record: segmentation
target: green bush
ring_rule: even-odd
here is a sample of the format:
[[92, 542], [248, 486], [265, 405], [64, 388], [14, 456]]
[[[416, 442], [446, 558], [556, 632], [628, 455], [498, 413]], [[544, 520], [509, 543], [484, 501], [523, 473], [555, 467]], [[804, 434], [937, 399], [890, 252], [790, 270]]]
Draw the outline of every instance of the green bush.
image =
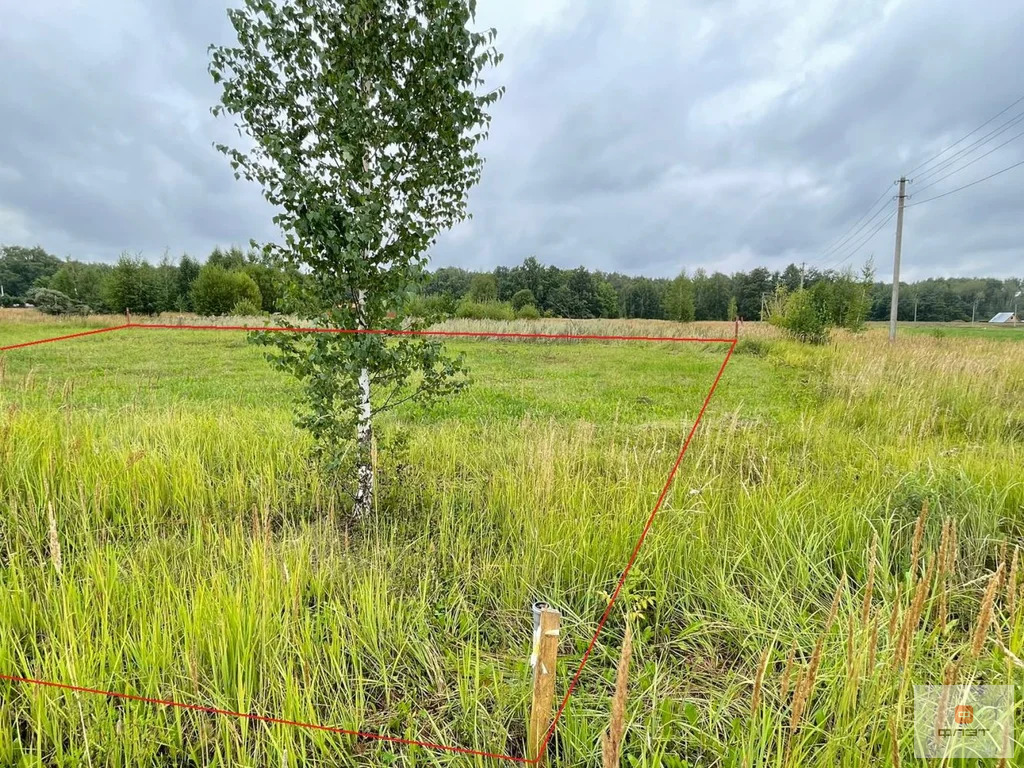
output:
[[815, 303], [811, 293], [806, 290], [799, 290], [793, 294], [780, 298], [777, 307], [771, 314], [770, 323], [782, 328], [790, 335], [803, 342], [814, 344], [825, 344], [829, 339], [829, 330], [825, 315]]
[[243, 298], [236, 303], [232, 308], [230, 314], [234, 316], [247, 317], [258, 316], [264, 314], [259, 306], [255, 304], [247, 298]]
[[75, 301], [65, 294], [59, 291], [43, 288], [32, 288], [27, 295], [27, 299], [41, 312], [52, 315], [81, 314], [89, 314], [90, 310], [88, 306]]
[[532, 291], [528, 289], [523, 289], [516, 292], [511, 298], [511, 307], [518, 312], [528, 305], [536, 307], [537, 301]]
[[407, 311], [411, 316], [421, 318], [432, 318], [454, 314], [456, 310], [456, 303], [451, 296], [441, 294], [435, 295], [417, 295], [410, 298], [407, 307]]
[[456, 310], [456, 316], [460, 318], [511, 321], [515, 319], [515, 314], [512, 308], [508, 303], [492, 301], [488, 302], [476, 302], [467, 298], [460, 302]]
[[262, 305], [262, 298], [258, 286], [248, 274], [240, 271], [230, 271], [216, 264], [208, 264], [202, 268], [192, 286], [192, 300], [195, 311], [202, 315], [223, 315], [233, 311], [234, 307], [243, 300], [247, 301], [257, 308]]
[[516, 317], [520, 319], [536, 319], [540, 318], [540, 313], [535, 305], [531, 304], [522, 305], [516, 312]]

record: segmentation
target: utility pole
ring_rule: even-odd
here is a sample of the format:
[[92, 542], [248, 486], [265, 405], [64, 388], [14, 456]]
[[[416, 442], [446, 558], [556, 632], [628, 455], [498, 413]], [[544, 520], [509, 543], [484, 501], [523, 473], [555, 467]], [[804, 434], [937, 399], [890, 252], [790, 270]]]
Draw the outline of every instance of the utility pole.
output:
[[899, 182], [898, 207], [894, 256], [892, 298], [891, 303], [889, 338], [890, 343], [894, 342], [896, 337], [899, 293], [899, 278], [905, 196], [905, 190], [907, 181], [906, 177], [900, 177]]
[[800, 279], [799, 290], [803, 290], [804, 286], [804, 282], [805, 262], [802, 262], [801, 266], [800, 275]]

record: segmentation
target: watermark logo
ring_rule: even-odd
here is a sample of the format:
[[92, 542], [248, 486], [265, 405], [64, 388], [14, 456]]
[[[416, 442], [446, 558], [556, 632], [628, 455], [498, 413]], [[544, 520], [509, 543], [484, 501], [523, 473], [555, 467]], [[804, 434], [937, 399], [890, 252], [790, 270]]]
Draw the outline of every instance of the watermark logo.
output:
[[935, 686], [915, 685], [915, 756], [919, 758], [1012, 758], [1014, 744], [1013, 719], [1013, 686], [975, 685]]
[[957, 705], [954, 710], [954, 722], [958, 724], [968, 724], [972, 723], [974, 718], [973, 711], [973, 706], [967, 705]]

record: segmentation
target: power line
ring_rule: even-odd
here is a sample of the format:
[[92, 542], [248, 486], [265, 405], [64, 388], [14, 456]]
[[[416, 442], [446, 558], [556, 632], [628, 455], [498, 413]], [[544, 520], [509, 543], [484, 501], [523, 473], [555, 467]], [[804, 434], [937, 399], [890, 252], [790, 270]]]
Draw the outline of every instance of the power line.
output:
[[834, 269], [847, 261], [862, 249], [865, 245], [871, 241], [876, 234], [890, 222], [897, 212], [894, 210], [871, 231], [867, 236], [860, 240], [858, 244], [838, 262], [831, 265], [826, 269]]
[[944, 175], [939, 177], [923, 187], [920, 188], [916, 191], [920, 192], [931, 187], [945, 179], [963, 170], [971, 165], [1005, 146], [1024, 135], [1023, 131], [1015, 136], [976, 158], [970, 161], [958, 168]]
[[[823, 251], [820, 257], [824, 260], [832, 253], [840, 249], [861, 231], [884, 210], [884, 206], [874, 213], [865, 222], [864, 220], [880, 201], [891, 191], [887, 187], [877, 199], [869, 206], [868, 211], [864, 214], [852, 225], [851, 230], [837, 242]], [[856, 226], [862, 221], [864, 222], [860, 227]]]
[[967, 156], [980, 149], [987, 143], [1020, 122], [1024, 119], [1023, 111], [997, 128], [963, 149], [942, 161], [937, 165], [921, 174], [916, 180], [918, 183], [946, 169], [963, 156]]
[[921, 168], [925, 166], [962, 142], [1019, 103], [1024, 100], [1024, 96], [1021, 97], [968, 133], [927, 160], [920, 164], [910, 171], [911, 174]]
[[919, 205], [953, 194], [957, 192], [988, 180], [992, 178], [1024, 164], [1023, 160], [987, 176], [956, 188], [945, 193], [912, 203], [907, 204], [908, 207]]

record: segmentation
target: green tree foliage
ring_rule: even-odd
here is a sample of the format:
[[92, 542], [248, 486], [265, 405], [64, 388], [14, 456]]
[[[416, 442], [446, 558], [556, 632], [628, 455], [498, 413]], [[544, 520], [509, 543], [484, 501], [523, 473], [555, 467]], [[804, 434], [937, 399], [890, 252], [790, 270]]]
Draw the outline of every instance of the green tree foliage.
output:
[[475, 302], [496, 302], [498, 299], [498, 293], [497, 284], [493, 275], [484, 273], [473, 276], [471, 280], [468, 295], [471, 300]]
[[695, 318], [694, 288], [693, 282], [683, 271], [674, 279], [668, 285], [665, 296], [664, 303], [666, 318], [678, 322], [692, 322]]
[[525, 306], [532, 305], [536, 311], [536, 298], [530, 289], [525, 288], [516, 292], [511, 298], [511, 304], [513, 309], [517, 311], [521, 310]]
[[427, 295], [444, 295], [455, 298], [461, 298], [469, 292], [471, 276], [465, 269], [451, 267], [443, 267], [434, 272], [428, 279], [423, 287], [423, 292]]
[[199, 274], [202, 265], [187, 254], [184, 254], [179, 262], [177, 276], [177, 294], [174, 308], [184, 312], [193, 310], [191, 295], [192, 287]]
[[262, 302], [259, 288], [253, 279], [242, 270], [230, 271], [222, 266], [208, 263], [200, 271], [192, 286], [192, 305], [198, 314], [212, 316], [229, 314], [239, 302], [246, 301], [258, 309]]
[[27, 298], [38, 310], [46, 314], [54, 315], [77, 314], [85, 314], [89, 313], [89, 308], [75, 301], [65, 294], [53, 289], [35, 287], [28, 291]]
[[119, 314], [129, 311], [138, 314], [152, 314], [157, 308], [157, 290], [153, 273], [153, 268], [141, 259], [123, 254], [109, 274], [103, 285], [104, 303], [109, 310]]
[[695, 320], [716, 320], [735, 319], [735, 312], [731, 312], [730, 305], [732, 297], [732, 280], [726, 275], [719, 272], [709, 275], [703, 270], [698, 269], [693, 276]]
[[[45, 287], [61, 292], [80, 305], [85, 305], [96, 311], [108, 311], [104, 297], [104, 285], [111, 271], [111, 266], [102, 264], [86, 264], [68, 259], [52, 276], [45, 280]], [[42, 284], [42, 280], [36, 282]]]
[[[241, 149], [221, 146], [238, 175], [261, 184], [285, 242], [266, 246], [267, 255], [311, 276], [304, 284], [303, 316], [323, 327], [386, 329], [416, 325], [406, 315], [409, 294], [424, 280], [425, 253], [440, 232], [465, 218], [467, 190], [478, 181], [483, 162], [475, 150], [490, 121], [486, 110], [501, 96], [498, 91], [483, 91], [482, 69], [501, 60], [492, 45], [495, 32], [471, 32], [474, 0], [328, 0], [281, 3], [248, 0], [228, 13], [239, 45], [212, 48], [210, 73], [224, 90], [214, 114], [231, 114], [248, 140]], [[312, 434], [325, 465], [340, 467], [344, 445], [355, 437], [354, 517], [368, 515], [373, 503], [374, 477], [370, 460], [374, 415], [409, 399], [428, 403], [462, 387], [461, 362], [447, 358], [439, 341], [417, 336], [391, 340], [379, 335], [291, 334], [264, 340], [278, 347], [277, 363], [303, 381], [305, 398], [299, 420]]]
[[814, 296], [812, 290], [798, 290], [788, 296], [783, 288], [782, 291], [776, 293], [776, 305], [770, 316], [769, 321], [785, 330], [796, 339], [807, 343], [820, 344], [827, 342], [829, 336], [826, 312], [822, 307], [819, 299]]
[[525, 304], [516, 311], [516, 317], [520, 319], [529, 319], [531, 320], [540, 318], [540, 313], [534, 304]]
[[596, 290], [597, 294], [597, 300], [600, 312], [600, 317], [605, 318], [617, 318], [619, 315], [619, 297], [613, 285], [607, 279], [603, 279], [598, 281]]
[[597, 291], [597, 282], [592, 274], [585, 267], [581, 266], [571, 271], [566, 282], [570, 297], [569, 314], [565, 316], [585, 318], [599, 317], [601, 313], [601, 307]]
[[649, 278], [636, 278], [626, 291], [623, 302], [625, 316], [631, 318], [664, 319], [664, 309], [661, 292], [657, 283]]
[[24, 296], [37, 280], [53, 274], [62, 266], [61, 260], [37, 246], [31, 248], [13, 245], [0, 246], [0, 283], [5, 294], [13, 296]]
[[232, 308], [230, 312], [231, 315], [242, 317], [249, 317], [256, 316], [261, 314], [261, 307], [248, 299], [243, 298], [236, 303]]

